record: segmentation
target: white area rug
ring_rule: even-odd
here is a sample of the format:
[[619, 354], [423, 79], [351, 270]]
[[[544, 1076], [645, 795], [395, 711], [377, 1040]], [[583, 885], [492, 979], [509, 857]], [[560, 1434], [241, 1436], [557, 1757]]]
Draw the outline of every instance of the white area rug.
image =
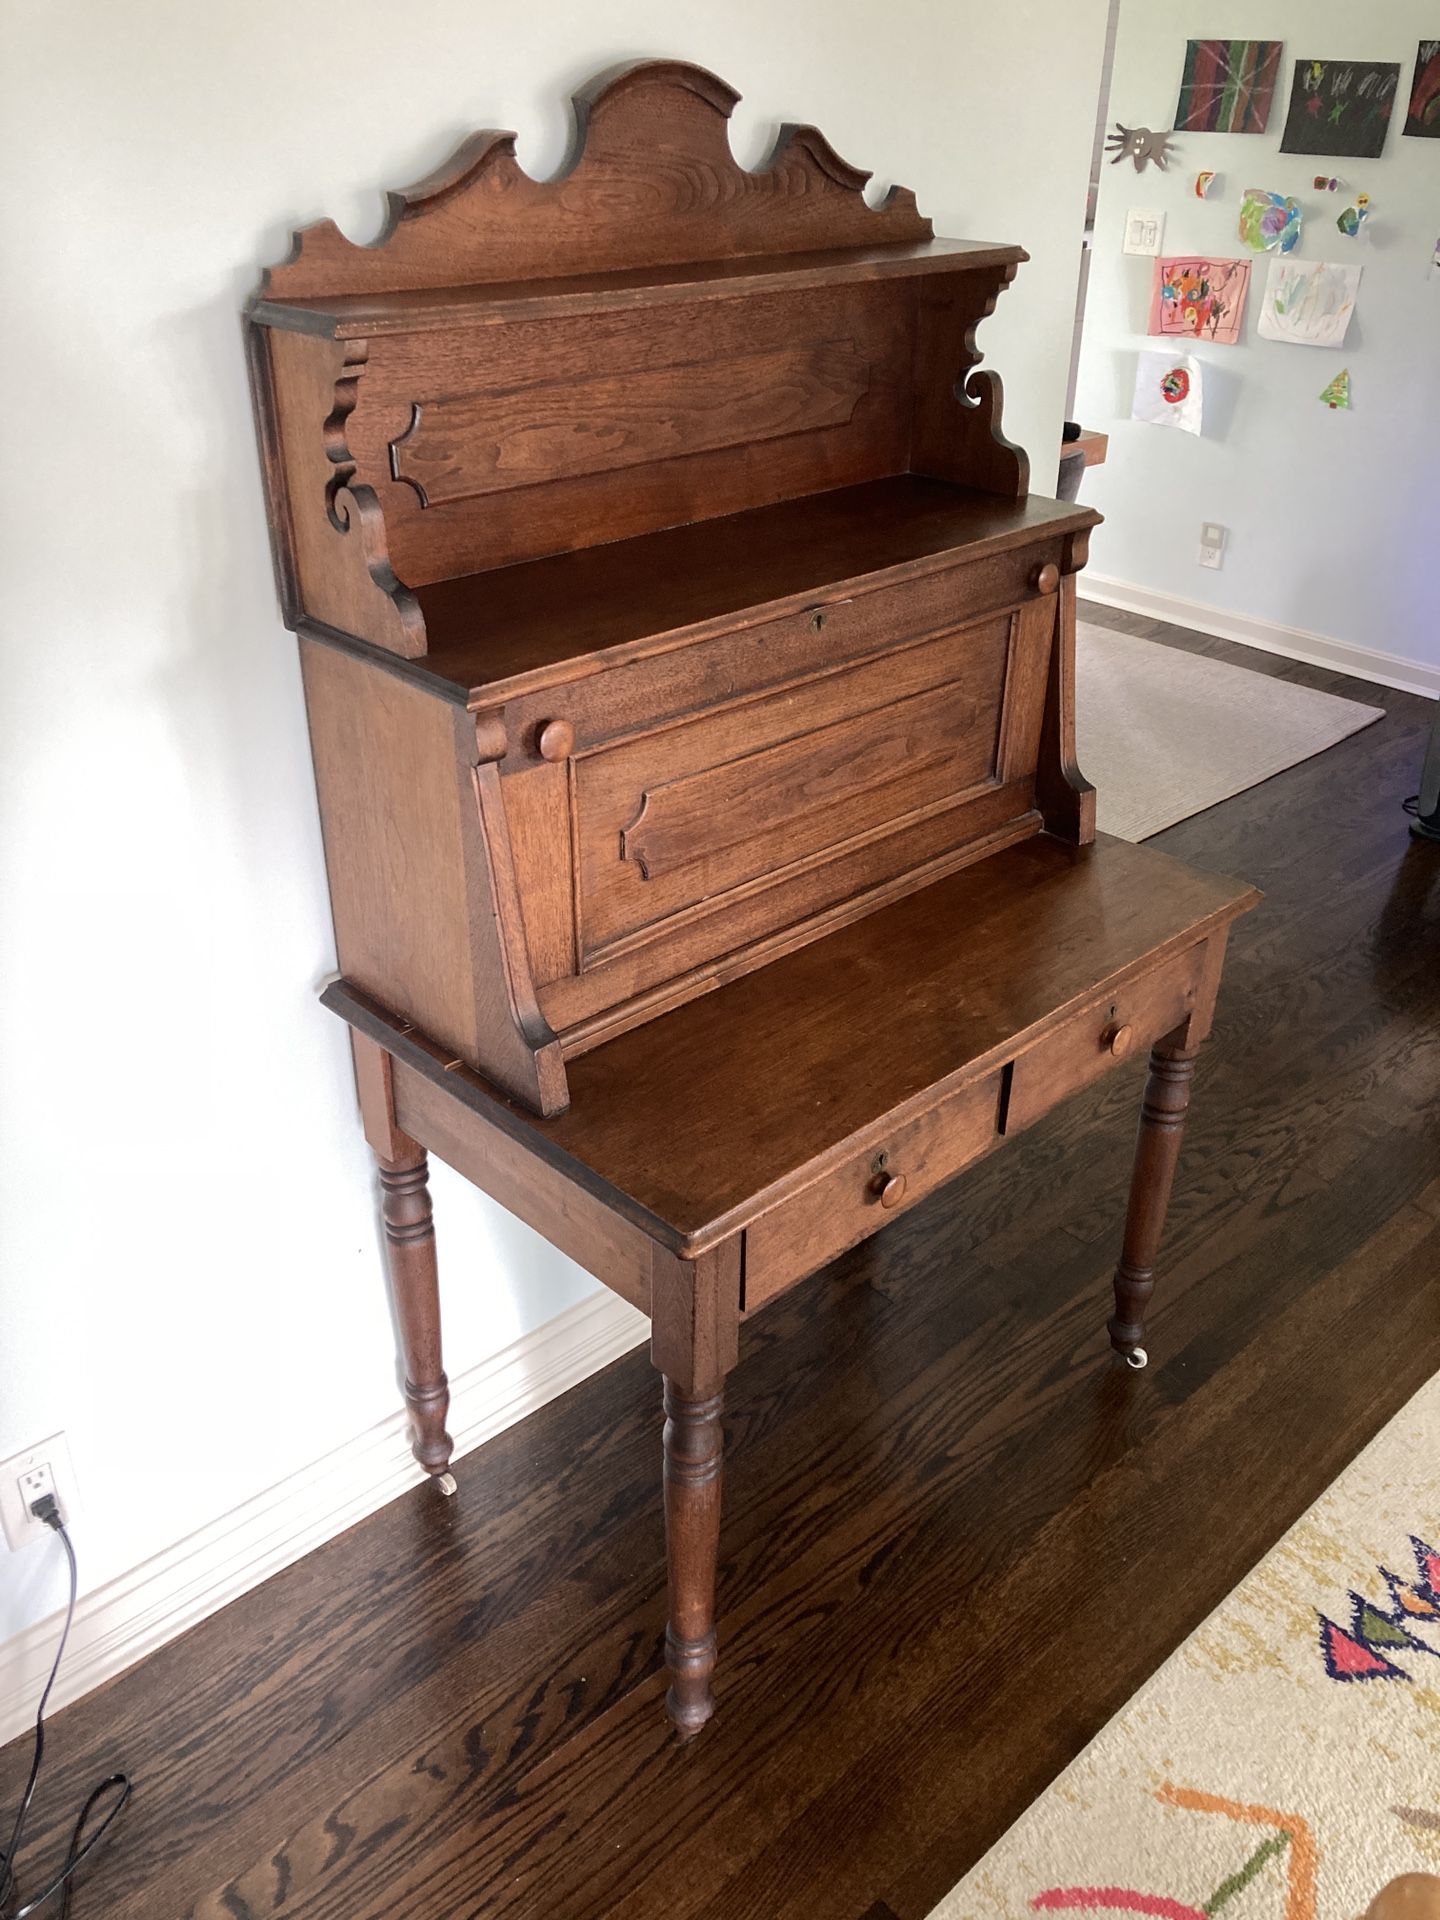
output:
[[1423, 1388], [1237, 1588], [934, 1911], [930, 1920], [1022, 1920], [1054, 1913], [1092, 1920], [1357, 1920], [1383, 1885], [1400, 1874], [1440, 1871], [1440, 1392], [1440, 1377]]
[[1099, 829], [1138, 842], [1317, 754], [1382, 717], [1383, 710], [1165, 645], [1079, 622], [1077, 644], [1077, 757], [1081, 771], [1097, 788]]

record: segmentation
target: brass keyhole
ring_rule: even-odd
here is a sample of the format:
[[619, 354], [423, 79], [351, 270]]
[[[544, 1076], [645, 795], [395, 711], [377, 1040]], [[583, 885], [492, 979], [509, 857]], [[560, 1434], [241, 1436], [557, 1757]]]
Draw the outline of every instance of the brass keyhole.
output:
[[810, 627], [813, 632], [818, 633], [824, 629], [827, 619], [827, 613], [823, 609], [813, 612], [810, 621]]

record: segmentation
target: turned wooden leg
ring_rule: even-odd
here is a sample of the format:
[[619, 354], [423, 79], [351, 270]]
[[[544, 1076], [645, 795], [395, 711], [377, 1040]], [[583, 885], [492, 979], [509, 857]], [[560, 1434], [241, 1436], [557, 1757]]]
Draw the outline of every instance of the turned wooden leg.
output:
[[724, 1394], [691, 1399], [668, 1376], [664, 1382], [664, 1484], [669, 1602], [666, 1649], [672, 1683], [666, 1702], [669, 1715], [683, 1735], [695, 1733], [713, 1714], [712, 1677], [716, 1661], [715, 1590], [722, 1502], [723, 1435], [721, 1418]]
[[688, 1261], [655, 1247], [651, 1273], [652, 1357], [664, 1380], [664, 1498], [668, 1583], [667, 1661], [672, 1681], [666, 1700], [668, 1714], [683, 1738], [695, 1734], [714, 1713], [712, 1678], [716, 1663], [716, 1583], [722, 1498], [723, 1433], [721, 1421], [724, 1382], [738, 1355], [740, 1272], [738, 1236]]
[[398, 1331], [405, 1400], [410, 1415], [414, 1455], [447, 1495], [455, 1492], [455, 1482], [448, 1470], [453, 1445], [445, 1426], [449, 1400], [448, 1382], [442, 1365], [438, 1272], [426, 1153], [417, 1146], [402, 1159], [391, 1160], [377, 1154], [389, 1274]]
[[1114, 1278], [1116, 1312], [1107, 1323], [1112, 1347], [1134, 1367], [1145, 1367], [1148, 1358], [1144, 1346], [1144, 1311], [1154, 1289], [1154, 1270], [1176, 1169], [1196, 1061], [1196, 1051], [1163, 1040], [1152, 1050], [1149, 1076], [1142, 1104], [1134, 1168], [1121, 1257]]

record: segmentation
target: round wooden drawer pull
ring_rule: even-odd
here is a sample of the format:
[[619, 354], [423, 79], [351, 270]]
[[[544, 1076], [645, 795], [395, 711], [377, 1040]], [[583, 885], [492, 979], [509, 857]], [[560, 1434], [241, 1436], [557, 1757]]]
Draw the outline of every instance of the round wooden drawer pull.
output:
[[1105, 1029], [1101, 1036], [1101, 1048], [1116, 1057], [1122, 1057], [1130, 1051], [1134, 1038], [1132, 1026], [1126, 1024], [1112, 1024]]
[[900, 1203], [904, 1196], [907, 1184], [905, 1174], [889, 1174], [882, 1171], [875, 1175], [870, 1184], [870, 1190], [884, 1209], [892, 1209]]
[[1033, 583], [1036, 590], [1043, 595], [1052, 595], [1057, 591], [1061, 578], [1059, 568], [1053, 563], [1045, 563], [1034, 575]]
[[567, 759], [573, 753], [575, 742], [574, 726], [566, 720], [556, 719], [546, 723], [541, 730], [538, 739], [538, 746], [541, 757], [550, 762], [559, 762]]

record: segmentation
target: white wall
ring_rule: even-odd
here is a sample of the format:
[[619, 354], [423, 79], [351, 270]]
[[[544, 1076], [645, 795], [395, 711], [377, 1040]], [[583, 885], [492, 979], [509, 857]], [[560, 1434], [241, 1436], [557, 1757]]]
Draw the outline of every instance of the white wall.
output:
[[[1335, 0], [1122, 0], [1109, 119], [1159, 128], [1172, 127], [1187, 37], [1284, 38], [1286, 45], [1269, 128], [1265, 135], [1184, 134], [1169, 172], [1136, 174], [1129, 162], [1103, 168], [1076, 406], [1085, 423], [1112, 433], [1109, 460], [1088, 478], [1084, 497], [1108, 516], [1092, 543], [1092, 572], [1127, 585], [1440, 668], [1433, 554], [1440, 479], [1440, 283], [1427, 273], [1440, 225], [1440, 142], [1400, 134], [1419, 37], [1440, 31], [1434, 0], [1392, 0], [1370, 9]], [[1137, 351], [1144, 346], [1153, 262], [1120, 254], [1127, 207], [1166, 209], [1165, 251], [1248, 257], [1237, 231], [1240, 195], [1251, 184], [1299, 197], [1307, 211], [1298, 257], [1363, 263], [1357, 310], [1343, 350], [1297, 348], [1258, 339], [1254, 325], [1270, 257], [1256, 254], [1241, 345], [1204, 347], [1206, 428], [1200, 439], [1129, 420]], [[1384, 59], [1401, 63], [1400, 107], [1379, 160], [1320, 159], [1278, 152], [1295, 57]], [[1343, 239], [1333, 222], [1345, 201], [1310, 185], [1323, 170], [1372, 196], [1371, 233], [1359, 242]], [[1222, 571], [1201, 570], [1195, 556], [1205, 519], [1227, 525], [1231, 539]], [[1316, 398], [1331, 376], [1348, 365], [1353, 379], [1354, 411], [1333, 413]], [[1194, 199], [1193, 176], [1204, 167], [1224, 175], [1213, 199]]]
[[[734, 121], [737, 152], [753, 165], [782, 117], [815, 120], [847, 158], [914, 187], [940, 232], [1022, 241], [1035, 255], [981, 339], [1012, 390], [1007, 427], [1031, 446], [1040, 489], [1053, 480], [1105, 0], [866, 0], [738, 0], [686, 14], [669, 0], [530, 6], [459, 0], [400, 9], [384, 0], [253, 0], [243, 8], [145, 0], [107, 7], [13, 0], [4, 138], [7, 290], [6, 545], [4, 944], [0, 1457], [62, 1427], [70, 1437], [85, 1504], [77, 1539], [87, 1589], [114, 1577], [371, 1426], [397, 1399], [366, 1155], [356, 1127], [344, 1029], [313, 998], [334, 962], [294, 643], [276, 616], [237, 316], [261, 266], [284, 255], [290, 226], [330, 213], [358, 240], [378, 229], [383, 188], [413, 181], [478, 125], [516, 126], [529, 170], [550, 172], [565, 149], [569, 90], [615, 60], [661, 53], [711, 65], [745, 94]], [[435, 1181], [452, 1376], [574, 1302], [594, 1283], [440, 1168]], [[59, 1604], [58, 1554], [35, 1548], [0, 1562], [0, 1641]]]

